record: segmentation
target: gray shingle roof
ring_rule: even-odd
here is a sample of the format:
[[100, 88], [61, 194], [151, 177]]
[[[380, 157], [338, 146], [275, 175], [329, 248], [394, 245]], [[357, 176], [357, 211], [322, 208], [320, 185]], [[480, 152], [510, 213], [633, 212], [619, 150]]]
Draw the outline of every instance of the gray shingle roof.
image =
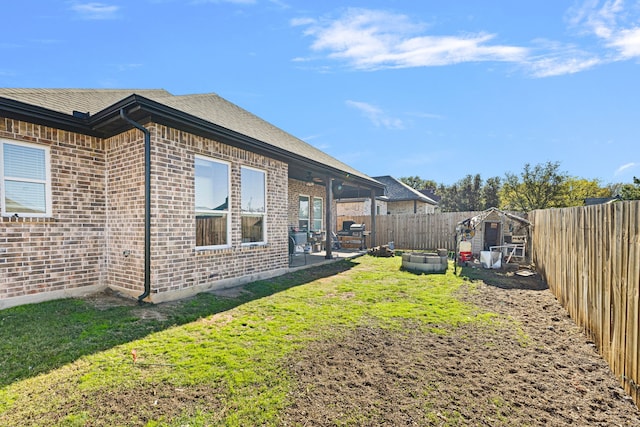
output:
[[0, 96], [29, 104], [38, 106], [70, 115], [75, 111], [86, 113], [94, 114], [135, 93], [150, 99], [157, 100], [157, 98], [171, 96], [171, 94], [165, 90], [160, 89], [146, 90], [114, 89], [32, 89], [10, 88], [0, 88]]
[[70, 115], [75, 111], [93, 115], [134, 94], [144, 97], [211, 123], [250, 137], [267, 144], [325, 165], [376, 184], [370, 177], [290, 134], [215, 94], [173, 95], [164, 89], [26, 89], [0, 88], [0, 97], [6, 98]]
[[434, 205], [438, 205], [435, 201], [400, 181], [390, 176], [379, 176], [374, 178], [375, 180], [385, 185], [386, 189], [386, 194], [389, 198], [389, 202], [398, 201], [415, 200]]

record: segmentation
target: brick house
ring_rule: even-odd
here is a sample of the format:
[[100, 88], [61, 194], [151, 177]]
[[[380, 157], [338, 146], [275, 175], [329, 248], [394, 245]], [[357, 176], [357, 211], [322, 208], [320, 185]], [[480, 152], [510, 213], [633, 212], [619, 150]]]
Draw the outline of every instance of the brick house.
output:
[[384, 196], [379, 196], [375, 198], [375, 208], [371, 209], [371, 197], [360, 197], [360, 193], [355, 196], [353, 192], [345, 197], [338, 200], [337, 216], [341, 216], [368, 215], [372, 212], [378, 215], [384, 215], [391, 214], [395, 215], [408, 214], [426, 214], [435, 213], [438, 209], [438, 202], [424, 193], [414, 189], [397, 179], [390, 176], [380, 176], [372, 178], [385, 186], [385, 191]]
[[0, 308], [99, 291], [108, 287], [145, 301], [160, 302], [280, 274], [288, 270], [288, 232], [292, 227], [318, 231], [332, 228], [335, 215], [334, 188], [363, 188], [374, 194], [382, 193], [382, 184], [214, 94], [175, 96], [163, 90], [0, 89]]

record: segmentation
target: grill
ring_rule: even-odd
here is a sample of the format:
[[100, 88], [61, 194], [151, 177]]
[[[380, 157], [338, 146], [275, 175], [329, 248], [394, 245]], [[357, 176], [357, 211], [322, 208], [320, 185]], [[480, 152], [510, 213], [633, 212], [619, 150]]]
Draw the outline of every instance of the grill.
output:
[[337, 232], [341, 246], [345, 248], [361, 249], [366, 249], [366, 237], [368, 233], [365, 230], [365, 223], [360, 224], [353, 221], [343, 221], [342, 230]]
[[362, 237], [364, 236], [365, 228], [365, 224], [359, 224], [355, 223], [350, 225], [349, 230], [351, 236], [358, 237]]

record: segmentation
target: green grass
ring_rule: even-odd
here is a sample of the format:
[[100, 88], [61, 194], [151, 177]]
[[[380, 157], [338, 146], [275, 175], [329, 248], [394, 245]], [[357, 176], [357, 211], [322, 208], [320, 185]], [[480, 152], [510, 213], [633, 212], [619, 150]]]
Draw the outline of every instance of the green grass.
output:
[[[490, 322], [494, 316], [456, 299], [456, 290], [466, 282], [450, 270], [446, 274], [416, 275], [400, 269], [400, 259], [362, 257], [352, 261], [344, 261], [246, 285], [247, 292], [234, 299], [204, 294], [172, 306], [165, 320], [142, 319], [139, 311], [159, 309], [155, 307], [118, 307], [100, 310], [81, 300], [64, 300], [0, 310], [0, 425], [82, 426], [90, 419], [93, 425], [136, 425], [159, 426], [202, 425], [277, 425], [278, 415], [288, 403], [287, 396], [294, 384], [285, 367], [286, 359], [310, 341], [335, 337], [362, 324], [397, 329], [410, 323], [438, 333], [464, 322]], [[132, 411], [104, 410], [128, 398], [147, 402]], [[164, 411], [154, 412], [154, 404], [189, 393], [191, 398], [168, 405]], [[133, 363], [132, 350], [137, 352], [137, 363]]]

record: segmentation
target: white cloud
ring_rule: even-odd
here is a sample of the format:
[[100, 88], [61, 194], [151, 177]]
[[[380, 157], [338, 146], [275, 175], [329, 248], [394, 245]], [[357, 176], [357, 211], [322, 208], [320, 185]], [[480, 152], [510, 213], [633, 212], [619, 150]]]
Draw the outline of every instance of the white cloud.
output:
[[[368, 71], [385, 69], [442, 66], [471, 62], [498, 62], [515, 64], [531, 76], [539, 78], [579, 73], [610, 62], [640, 58], [640, 4], [624, 0], [578, 0], [578, 5], [568, 10], [565, 17], [567, 22], [580, 38], [581, 47], [572, 44], [532, 40], [530, 46], [522, 46], [502, 44], [496, 41], [498, 36], [491, 32], [481, 32], [453, 34], [434, 34], [424, 23], [416, 22], [406, 15], [386, 11], [360, 8], [348, 8], [338, 18], [328, 19], [297, 18], [290, 22], [292, 26], [303, 27], [305, 35], [311, 38], [310, 49], [314, 52], [314, 56], [294, 58], [294, 62], [317, 61], [322, 56], [342, 63], [353, 69]], [[597, 45], [591, 46], [586, 44], [595, 40]]]
[[591, 52], [588, 52], [572, 44], [561, 43], [544, 39], [537, 39], [532, 42], [535, 50], [542, 53], [536, 56], [531, 55], [524, 65], [532, 76], [537, 77], [546, 77], [578, 73], [594, 67], [605, 62], [601, 57]]
[[621, 166], [615, 171], [614, 175], [619, 175], [630, 169], [632, 169], [638, 166], [638, 163], [631, 162]]
[[627, 59], [636, 57], [640, 57], [640, 26], [635, 28], [626, 30], [621, 30], [617, 36], [609, 43], [610, 46], [618, 49], [622, 57]]
[[297, 19], [292, 25], [309, 25], [304, 34], [314, 38], [311, 46], [311, 50], [327, 52], [330, 58], [344, 61], [354, 68], [364, 70], [374, 70], [378, 69], [438, 66], [467, 62], [492, 61], [521, 62], [528, 55], [528, 49], [523, 47], [494, 44], [489, 43], [496, 37], [492, 34], [482, 33], [459, 35], [425, 35], [425, 25], [412, 22], [407, 16], [383, 11], [363, 9], [349, 9], [339, 19], [319, 21]]
[[357, 109], [377, 127], [383, 127], [389, 129], [403, 129], [404, 127], [402, 120], [390, 117], [379, 108], [370, 104], [363, 102], [347, 100], [346, 104], [351, 107]]
[[84, 19], [93, 20], [103, 20], [116, 18], [116, 14], [120, 8], [114, 5], [108, 5], [103, 3], [92, 2], [88, 3], [75, 3], [70, 9], [76, 12]]
[[290, 24], [293, 26], [304, 26], [311, 25], [316, 23], [316, 20], [311, 18], [295, 18], [290, 20]]
[[554, 56], [550, 56], [531, 61], [528, 67], [531, 73], [534, 77], [547, 77], [577, 73], [591, 68], [602, 63], [601, 59], [596, 57], [586, 58]]
[[569, 23], [587, 33], [592, 34], [601, 40], [606, 47], [614, 50], [617, 54], [617, 60], [623, 60], [640, 57], [640, 18], [635, 4], [636, 10], [631, 6], [625, 5], [625, 0], [587, 0], [578, 8], [572, 9], [569, 14]]

